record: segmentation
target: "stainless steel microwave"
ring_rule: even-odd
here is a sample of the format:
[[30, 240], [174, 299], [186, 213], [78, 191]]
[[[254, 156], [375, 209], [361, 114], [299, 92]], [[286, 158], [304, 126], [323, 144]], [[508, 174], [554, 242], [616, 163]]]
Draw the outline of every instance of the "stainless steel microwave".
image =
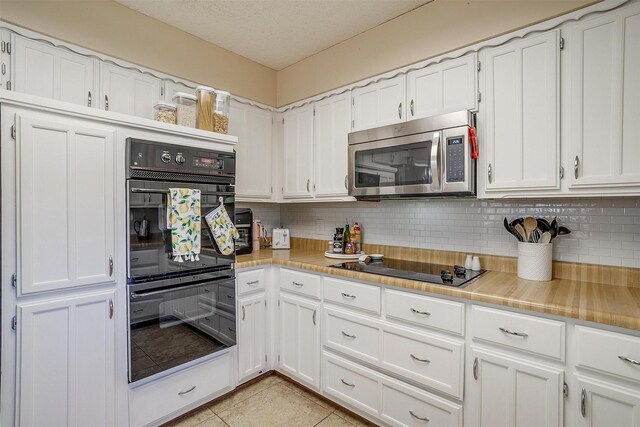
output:
[[435, 196], [474, 196], [476, 192], [476, 168], [477, 148], [475, 136], [475, 113], [465, 110], [362, 131], [350, 133], [348, 139], [348, 171], [349, 195], [361, 199], [372, 199]]

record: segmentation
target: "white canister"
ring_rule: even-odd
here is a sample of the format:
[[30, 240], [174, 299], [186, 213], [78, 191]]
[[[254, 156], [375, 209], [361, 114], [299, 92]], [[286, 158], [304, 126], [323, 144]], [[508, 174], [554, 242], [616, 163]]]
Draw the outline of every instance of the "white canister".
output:
[[543, 281], [550, 281], [552, 278], [552, 243], [530, 243], [518, 242], [518, 277], [526, 280]]

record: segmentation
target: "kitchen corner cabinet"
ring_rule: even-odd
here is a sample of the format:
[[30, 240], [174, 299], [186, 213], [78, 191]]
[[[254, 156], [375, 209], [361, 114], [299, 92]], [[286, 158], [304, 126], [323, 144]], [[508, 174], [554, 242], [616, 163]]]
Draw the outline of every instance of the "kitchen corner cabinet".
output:
[[577, 22], [572, 31], [571, 116], [571, 149], [566, 166], [570, 176], [570, 188], [587, 188], [640, 185], [640, 138], [640, 120], [640, 50], [637, 45], [640, 38], [640, 4], [636, 4], [602, 15]]
[[13, 58], [13, 69], [11, 73], [14, 77], [13, 90], [29, 94], [92, 107], [99, 107], [99, 68], [98, 59], [90, 58], [40, 42], [31, 40], [17, 35], [12, 35], [14, 49]]
[[115, 281], [114, 267], [115, 253], [114, 157], [115, 133], [107, 128], [92, 128], [88, 122], [60, 120], [57, 116], [41, 114], [18, 114], [16, 119], [17, 129], [17, 161], [18, 275], [18, 295]]
[[407, 75], [407, 84], [408, 120], [463, 110], [477, 110], [477, 54], [473, 53], [456, 59], [446, 60], [419, 70], [410, 71]]
[[351, 98], [350, 93], [346, 93], [329, 97], [314, 104], [314, 169], [315, 173], [314, 186], [316, 197], [333, 196], [346, 196], [348, 192], [347, 181], [348, 135], [350, 131]]
[[253, 375], [261, 373], [266, 369], [266, 340], [267, 330], [265, 321], [267, 317], [266, 310], [266, 298], [264, 293], [244, 298], [238, 300], [238, 351], [239, 359], [238, 368], [240, 381]]
[[577, 377], [577, 392], [581, 394], [574, 400], [578, 402], [576, 427], [636, 427], [640, 426], [640, 394], [636, 389], [635, 391], [609, 383], [583, 377]]
[[161, 80], [150, 75], [134, 70], [125, 69], [108, 63], [100, 63], [102, 86], [102, 93], [100, 103], [101, 107], [105, 110], [112, 111], [149, 119], [153, 119], [153, 106], [161, 97]]
[[65, 298], [17, 304], [17, 425], [30, 426], [115, 426], [115, 392], [116, 378], [115, 321], [113, 313], [114, 290], [111, 290]]
[[236, 147], [237, 162], [236, 177], [236, 194], [238, 198], [257, 199], [270, 199], [272, 195], [272, 137], [273, 113], [268, 110], [264, 110], [254, 106], [240, 103], [232, 99], [230, 109], [229, 134], [239, 137]]
[[313, 170], [313, 138], [314, 134], [313, 125], [313, 106], [309, 104], [302, 107], [292, 108], [283, 114], [284, 137], [283, 141], [284, 161], [283, 198], [313, 198], [312, 184]]
[[406, 77], [404, 74], [390, 79], [380, 81], [366, 86], [353, 89], [352, 94], [352, 108], [353, 114], [352, 131], [358, 131], [401, 122], [406, 120], [406, 104], [405, 100], [406, 94]]
[[560, 146], [559, 131], [559, 29], [527, 37], [482, 52], [480, 58], [482, 65], [480, 77], [484, 84], [480, 119], [484, 134], [481, 139], [483, 148], [478, 174], [484, 174], [485, 192], [510, 191], [522, 193], [532, 190], [542, 190], [559, 189], [559, 151]]

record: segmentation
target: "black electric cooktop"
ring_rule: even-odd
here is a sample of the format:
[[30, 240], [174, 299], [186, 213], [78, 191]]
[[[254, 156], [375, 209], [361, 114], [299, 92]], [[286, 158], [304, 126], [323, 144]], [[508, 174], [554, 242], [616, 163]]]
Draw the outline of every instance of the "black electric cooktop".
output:
[[469, 270], [465, 270], [463, 266], [448, 266], [386, 258], [381, 261], [372, 261], [368, 263], [353, 261], [331, 265], [331, 267], [342, 269], [387, 276], [455, 287], [461, 287], [467, 284], [474, 279], [486, 272], [486, 270], [475, 271]]

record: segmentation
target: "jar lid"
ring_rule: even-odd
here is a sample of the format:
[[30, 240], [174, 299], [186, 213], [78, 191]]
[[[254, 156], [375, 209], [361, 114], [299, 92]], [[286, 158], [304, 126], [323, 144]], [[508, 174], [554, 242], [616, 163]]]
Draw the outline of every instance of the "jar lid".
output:
[[184, 92], [177, 92], [173, 95], [172, 100], [176, 101], [174, 100], [179, 99], [186, 99], [194, 101], [196, 101], [196, 96], [192, 94]]
[[215, 90], [215, 91], [217, 95], [230, 96], [230, 93], [226, 91], [220, 90]]
[[162, 108], [167, 109], [176, 110], [176, 106], [173, 104], [167, 102], [161, 101], [159, 101], [155, 103], [153, 107], [154, 109], [158, 108]]
[[196, 88], [196, 92], [206, 92], [215, 93], [216, 90], [214, 88], [206, 86], [197, 86]]

